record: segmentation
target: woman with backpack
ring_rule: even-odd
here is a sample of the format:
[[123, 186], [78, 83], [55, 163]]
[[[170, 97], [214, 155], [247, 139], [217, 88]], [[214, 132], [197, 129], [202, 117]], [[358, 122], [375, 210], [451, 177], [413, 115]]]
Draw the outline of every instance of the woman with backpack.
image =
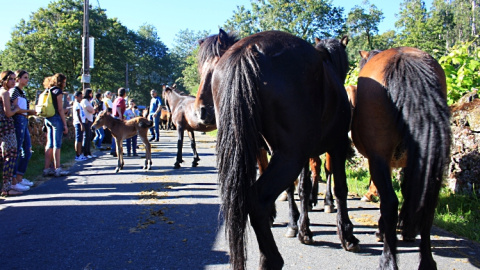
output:
[[[66, 86], [66, 76], [60, 73], [58, 73], [49, 78], [49, 90], [51, 93], [53, 100], [53, 104], [55, 111], [54, 116], [45, 118], [45, 124], [47, 131], [47, 141], [45, 153], [45, 166], [43, 172], [43, 176], [56, 176], [56, 177], [68, 175], [70, 172], [61, 168], [60, 157], [63, 134], [68, 134], [68, 129], [65, 115], [63, 107], [63, 91]], [[49, 167], [53, 159], [55, 169], [53, 170]]]
[[12, 184], [16, 184], [16, 178], [13, 177], [17, 155], [17, 145], [14, 124], [12, 117], [19, 109], [19, 107], [11, 108], [10, 97], [8, 89], [15, 87], [15, 75], [12, 71], [8, 70], [2, 72], [0, 76], [0, 132], [1, 156], [3, 165], [2, 178], [3, 176], [2, 196], [15, 195], [20, 195], [23, 193], [14, 189]]

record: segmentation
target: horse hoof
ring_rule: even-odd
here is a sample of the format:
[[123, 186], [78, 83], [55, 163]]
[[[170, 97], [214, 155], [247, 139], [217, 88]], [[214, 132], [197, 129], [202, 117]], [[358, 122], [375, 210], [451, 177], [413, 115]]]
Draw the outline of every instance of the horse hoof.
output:
[[181, 168], [180, 164], [176, 163], [174, 165], [174, 169], [178, 169]]
[[289, 226], [287, 229], [287, 231], [284, 236], [288, 238], [294, 238], [297, 234], [297, 232], [298, 230], [290, 228]]
[[371, 199], [370, 199], [364, 195], [361, 199], [361, 201], [366, 202], [371, 202]]
[[384, 235], [381, 233], [377, 231], [375, 234], [376, 238], [376, 241], [379, 242], [383, 242], [384, 240]]
[[313, 212], [313, 206], [311, 205], [309, 205], [307, 211], [309, 212]]
[[192, 167], [197, 167], [198, 165], [198, 163], [194, 163], [196, 162], [192, 163]]
[[324, 208], [324, 212], [327, 213], [334, 213], [335, 211], [335, 209], [333, 205], [325, 205]]
[[357, 244], [351, 243], [347, 243], [347, 247], [346, 245], [345, 249], [350, 252], [357, 253], [360, 251], [360, 246], [357, 242]]
[[299, 240], [302, 244], [309, 245], [313, 245], [314, 243], [314, 241], [310, 236], [306, 235], [302, 237], [299, 236]]

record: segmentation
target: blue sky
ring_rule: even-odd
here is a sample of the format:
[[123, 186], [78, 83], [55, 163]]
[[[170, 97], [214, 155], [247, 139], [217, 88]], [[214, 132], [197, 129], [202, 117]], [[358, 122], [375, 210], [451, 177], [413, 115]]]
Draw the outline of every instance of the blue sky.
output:
[[[91, 6], [105, 8], [108, 17], [116, 17], [124, 25], [131, 30], [137, 30], [142, 24], [147, 23], [155, 26], [162, 42], [171, 48], [174, 43], [175, 36], [181, 30], [187, 29], [197, 31], [206, 30], [213, 34], [217, 32], [219, 27], [232, 15], [237, 6], [244, 5], [250, 9], [250, 0], [136, 0], [132, 1], [120, 0], [89, 0]], [[32, 13], [42, 7], [46, 8], [52, 0], [23, 0], [18, 3], [10, 5], [8, 9], [4, 9], [0, 18], [0, 24], [2, 28], [2, 36], [0, 36], [0, 50], [4, 50], [6, 42], [10, 40], [11, 33], [14, 27], [22, 18], [27, 20]], [[370, 4], [375, 4], [384, 14], [385, 18], [380, 25], [380, 33], [394, 29], [394, 24], [397, 19], [394, 14], [398, 14], [401, 0], [370, 0]], [[343, 7], [345, 16], [356, 5], [361, 5], [364, 0], [333, 0], [333, 5]], [[432, 0], [426, 0], [427, 8], [430, 8]]]

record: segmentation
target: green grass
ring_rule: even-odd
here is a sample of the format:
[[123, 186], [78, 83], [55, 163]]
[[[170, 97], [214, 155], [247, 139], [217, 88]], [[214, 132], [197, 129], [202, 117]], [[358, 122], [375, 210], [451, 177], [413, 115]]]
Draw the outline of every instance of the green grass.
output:
[[[28, 165], [27, 170], [24, 177], [32, 181], [40, 179], [45, 165], [45, 156], [44, 152], [45, 146], [37, 145], [32, 146], [33, 151], [34, 151]], [[73, 141], [64, 140], [62, 143], [61, 153], [60, 157], [62, 166], [67, 169], [69, 166], [68, 164], [74, 161], [75, 156], [74, 145]]]
[[[476, 194], [471, 196], [452, 193], [447, 187], [442, 187], [438, 203], [435, 213], [434, 225], [458, 235], [475, 241], [480, 242], [480, 226], [477, 225], [480, 223], [480, 197]], [[357, 160], [354, 159], [353, 162], [347, 162], [347, 166], [346, 170], [349, 192], [355, 194], [360, 197], [364, 195], [368, 190], [369, 181], [370, 175], [367, 168]], [[399, 210], [403, 201], [403, 197], [401, 194], [399, 181], [393, 180], [393, 186], [399, 200]], [[393, 171], [393, 179], [399, 179], [399, 170]]]

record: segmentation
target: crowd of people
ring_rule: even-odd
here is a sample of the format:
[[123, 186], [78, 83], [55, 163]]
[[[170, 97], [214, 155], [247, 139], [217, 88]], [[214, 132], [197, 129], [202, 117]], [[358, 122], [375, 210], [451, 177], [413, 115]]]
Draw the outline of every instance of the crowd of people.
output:
[[[55, 114], [44, 119], [44, 130], [46, 134], [45, 157], [45, 165], [43, 171], [43, 176], [63, 176], [68, 175], [69, 171], [62, 168], [60, 158], [63, 136], [69, 133], [66, 118], [71, 113], [75, 130], [75, 140], [74, 149], [76, 156], [74, 161], [83, 161], [97, 157], [90, 152], [92, 147], [98, 150], [108, 150], [102, 146], [106, 134], [102, 127], [92, 130], [91, 128], [96, 116], [103, 111], [109, 112], [117, 119], [128, 120], [141, 115], [133, 98], [127, 101], [125, 88], [118, 88], [118, 96], [112, 101], [113, 95], [111, 91], [93, 93], [92, 89], [88, 88], [74, 93], [74, 101], [70, 104], [64, 104], [64, 93], [67, 77], [60, 72], [44, 79], [43, 86], [50, 91]], [[29, 81], [29, 74], [24, 70], [11, 71], [7, 70], [0, 73], [0, 138], [3, 169], [3, 183], [1, 191], [1, 196], [11, 196], [20, 195], [29, 190], [34, 183], [24, 177], [32, 152], [32, 147], [28, 125], [28, 115], [37, 115], [35, 110], [30, 109], [30, 103], [24, 90]], [[162, 103], [155, 90], [152, 90], [148, 118], [155, 123], [151, 130], [152, 140], [159, 141], [159, 116]], [[137, 156], [137, 135], [126, 140], [128, 156]], [[112, 138], [110, 150], [112, 155], [116, 156], [114, 138]]]

